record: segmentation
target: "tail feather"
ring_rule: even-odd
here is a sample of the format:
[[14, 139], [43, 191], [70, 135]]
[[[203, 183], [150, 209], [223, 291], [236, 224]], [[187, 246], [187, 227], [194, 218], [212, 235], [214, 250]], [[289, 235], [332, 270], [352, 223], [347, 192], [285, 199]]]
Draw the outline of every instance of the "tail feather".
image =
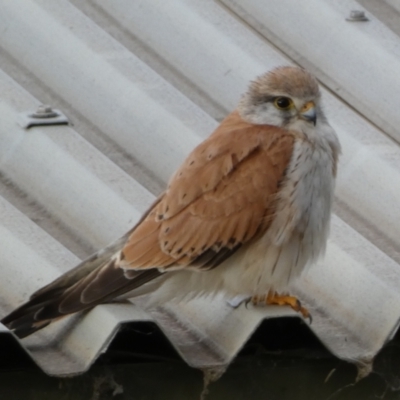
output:
[[99, 251], [83, 261], [66, 273], [62, 275], [57, 279], [32, 294], [30, 298], [31, 300], [43, 294], [49, 295], [51, 290], [55, 290], [57, 291], [61, 288], [66, 288], [71, 286], [97, 269], [109, 262], [112, 256], [122, 249], [130, 233], [129, 232], [103, 249]]
[[47, 300], [43, 299], [36, 299], [30, 300], [13, 311], [1, 320], [2, 323], [15, 333], [18, 337], [22, 338], [29, 335], [34, 332], [45, 327], [58, 317], [60, 317], [60, 313], [54, 312], [53, 318], [38, 318], [38, 314], [43, 310], [53, 308], [54, 300], [58, 297], [53, 291]]
[[21, 339], [26, 337], [44, 328], [49, 325], [52, 321], [53, 320], [37, 322], [34, 326], [31, 321], [32, 320], [26, 320], [25, 322], [21, 320], [22, 321], [18, 321], [18, 329], [14, 329], [8, 328], [11, 330], [13, 330], [16, 335]]
[[[118, 240], [93, 255], [51, 283], [32, 294], [29, 301], [19, 307], [0, 321], [21, 338], [25, 337], [43, 328], [52, 322], [73, 313], [91, 308], [98, 304], [108, 302], [145, 284], [164, 274], [156, 268], [152, 268], [141, 270], [133, 270], [125, 271], [120, 264], [123, 258], [122, 250], [131, 234], [145, 219], [152, 209], [152, 206], [134, 227]], [[160, 201], [160, 197], [154, 204]]]
[[73, 313], [91, 308], [99, 304], [104, 303], [133, 290], [163, 274], [156, 268], [139, 271], [130, 271], [129, 275], [124, 273], [123, 269], [117, 266], [114, 257], [100, 255], [101, 262], [96, 262], [96, 258], [92, 257], [62, 277], [32, 295], [30, 300], [3, 318], [1, 322], [21, 338], [25, 337], [43, 328], [52, 322]]

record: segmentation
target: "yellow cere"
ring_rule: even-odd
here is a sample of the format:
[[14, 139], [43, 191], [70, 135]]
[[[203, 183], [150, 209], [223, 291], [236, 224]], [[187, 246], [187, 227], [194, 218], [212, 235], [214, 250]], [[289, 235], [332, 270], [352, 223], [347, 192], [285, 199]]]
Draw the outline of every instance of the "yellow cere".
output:
[[301, 113], [305, 113], [306, 112], [312, 108], [316, 107], [315, 106], [315, 103], [312, 101], [310, 101], [305, 104], [304, 105], [300, 111]]

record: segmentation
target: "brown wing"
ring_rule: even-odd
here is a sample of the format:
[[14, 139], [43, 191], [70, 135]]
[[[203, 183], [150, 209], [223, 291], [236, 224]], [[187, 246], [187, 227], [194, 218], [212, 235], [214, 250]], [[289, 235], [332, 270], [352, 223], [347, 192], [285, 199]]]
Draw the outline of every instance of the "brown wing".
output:
[[170, 268], [196, 267], [205, 268], [215, 267], [241, 245], [268, 228], [273, 212], [273, 200], [292, 153], [294, 139], [290, 133], [279, 128], [265, 125], [257, 126], [245, 123], [236, 112], [230, 115], [211, 136], [193, 151], [174, 175], [165, 193], [143, 221], [131, 234], [122, 251], [124, 257], [123, 268], [136, 270], [156, 267], [166, 270]]

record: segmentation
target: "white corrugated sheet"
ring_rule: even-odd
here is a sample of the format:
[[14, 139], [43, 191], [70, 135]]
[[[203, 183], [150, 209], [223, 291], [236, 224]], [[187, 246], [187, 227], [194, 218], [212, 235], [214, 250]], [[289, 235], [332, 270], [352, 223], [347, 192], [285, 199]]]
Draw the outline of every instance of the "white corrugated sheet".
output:
[[[397, 328], [400, 318], [400, 159], [397, 104], [400, 91], [398, 72], [400, 40], [392, 30], [368, 12], [368, 22], [347, 22], [351, 10], [363, 8], [354, 1], [311, 0], [306, 6], [293, 0], [269, 2], [262, 0], [235, 1], [191, 0], [93, 0], [89, 2], [58, 0], [16, 0], [4, 2], [0, 16], [0, 195], [0, 251], [2, 255], [0, 305], [2, 316], [28, 298], [29, 294], [75, 265], [82, 257], [118, 238], [133, 225], [188, 152], [217, 126], [217, 121], [236, 106], [250, 79], [278, 65], [296, 63], [310, 69], [322, 82], [325, 108], [330, 122], [339, 134], [343, 149], [336, 192], [337, 198], [327, 256], [292, 288], [313, 315], [312, 330], [335, 355], [366, 366]], [[70, 375], [85, 371], [108, 344], [123, 321], [154, 320], [188, 363], [194, 367], [224, 369], [264, 318], [295, 314], [290, 309], [271, 307], [267, 309], [232, 309], [222, 297], [213, 300], [201, 299], [184, 304], [167, 306], [148, 313], [131, 304], [102, 305], [87, 313], [64, 320], [22, 341], [30, 356], [50, 375]], [[48, 103], [66, 113], [73, 125], [24, 128], [17, 124], [22, 112], [34, 112], [40, 103]]]

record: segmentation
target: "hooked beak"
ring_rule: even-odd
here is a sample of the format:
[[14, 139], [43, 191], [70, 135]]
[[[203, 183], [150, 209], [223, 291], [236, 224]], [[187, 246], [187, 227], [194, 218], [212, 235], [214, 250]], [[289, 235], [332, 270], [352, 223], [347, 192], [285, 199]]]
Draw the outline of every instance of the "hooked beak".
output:
[[313, 122], [314, 126], [316, 125], [316, 115], [315, 104], [313, 101], [309, 101], [302, 107], [299, 113], [300, 118], [301, 118], [309, 122]]

